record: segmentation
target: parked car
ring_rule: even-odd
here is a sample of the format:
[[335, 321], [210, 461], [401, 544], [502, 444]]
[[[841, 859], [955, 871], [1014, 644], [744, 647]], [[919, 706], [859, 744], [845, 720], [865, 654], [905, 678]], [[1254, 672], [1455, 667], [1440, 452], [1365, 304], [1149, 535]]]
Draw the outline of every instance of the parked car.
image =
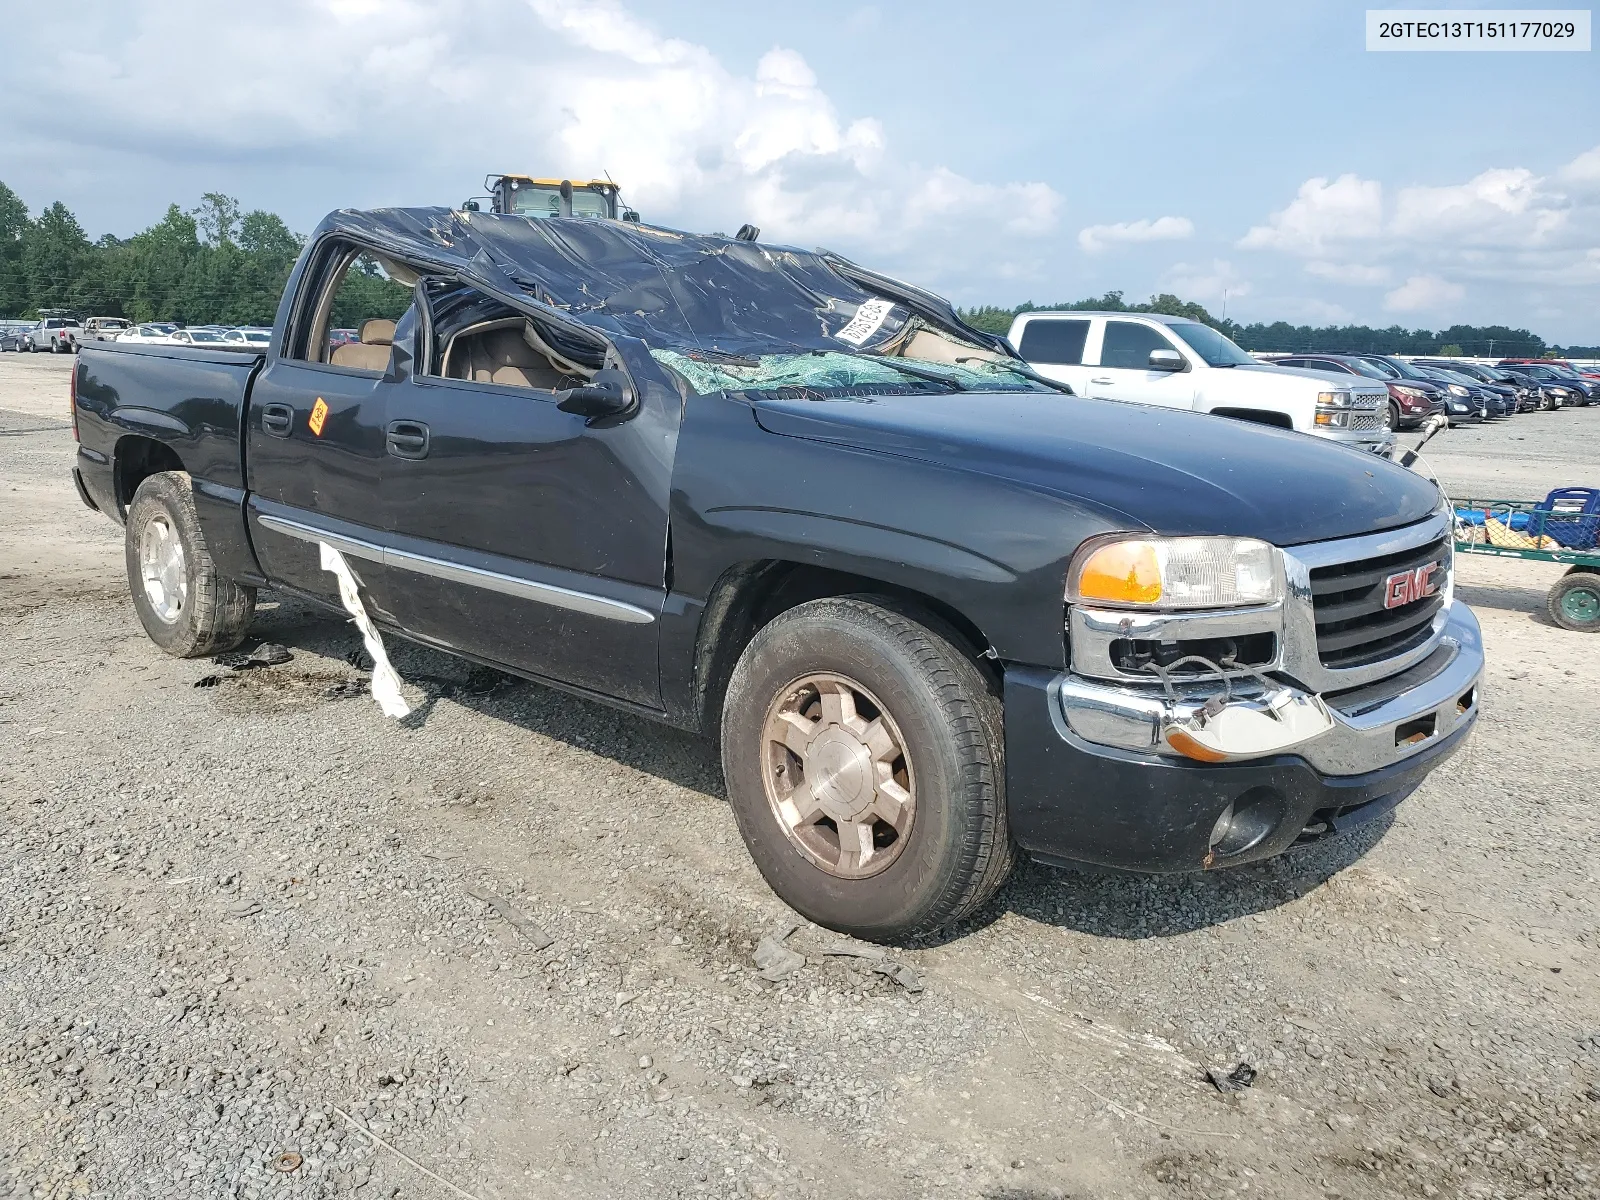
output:
[[33, 324], [26, 322], [0, 322], [0, 352], [21, 352], [24, 348]]
[[174, 344], [191, 345], [225, 345], [223, 334], [207, 327], [186, 327], [173, 331], [167, 339]]
[[1553, 368], [1536, 364], [1504, 364], [1505, 370], [1533, 381], [1538, 385], [1544, 397], [1547, 409], [1586, 406], [1590, 398], [1587, 390], [1580, 381], [1566, 376]]
[[1048, 311], [1019, 314], [1009, 330], [1009, 341], [1029, 364], [1046, 377], [1064, 382], [1080, 395], [1203, 412], [1292, 429], [1365, 450], [1385, 452], [1393, 445], [1387, 390], [1382, 384], [1344, 374], [1316, 376], [1259, 362], [1217, 331], [1194, 320], [1154, 314], [1115, 312]]
[[131, 322], [119, 317], [90, 317], [83, 324], [83, 329], [78, 341], [113, 341], [130, 327]]
[[76, 351], [82, 327], [74, 317], [47, 317], [38, 321], [29, 332], [24, 348], [28, 352], [72, 353]]
[[1413, 363], [1413, 368], [1424, 375], [1438, 380], [1447, 390], [1450, 395], [1464, 400], [1475, 409], [1480, 420], [1486, 420], [1507, 415], [1507, 408], [1502, 398], [1497, 394], [1492, 393], [1483, 385], [1470, 377], [1446, 370], [1419, 366]]
[[1448, 412], [1444, 388], [1428, 380], [1404, 380], [1390, 377], [1373, 365], [1353, 356], [1304, 354], [1269, 358], [1265, 360], [1279, 366], [1357, 375], [1380, 382], [1385, 386], [1389, 396], [1390, 427], [1396, 430], [1418, 428], [1433, 414]]
[[[867, 938], [895, 939], [961, 919], [1000, 887], [1016, 854], [1149, 871], [1199, 870], [1256, 860], [1385, 814], [1461, 745], [1477, 718], [1483, 640], [1452, 584], [1452, 514], [1435, 484], [1385, 459], [1264, 425], [1073, 395], [1021, 363], [1006, 341], [965, 325], [946, 301], [831, 254], [605, 222], [391, 209], [331, 213], [313, 234], [289, 278], [269, 352], [254, 355], [202, 346], [87, 345], [74, 375], [78, 487], [88, 505], [124, 523], [131, 602], [151, 639], [173, 656], [215, 655], [247, 636], [257, 588], [269, 585], [440, 648], [719, 739], [732, 812], [756, 863], [778, 895], [811, 920]], [[346, 270], [364, 253], [415, 286], [405, 314], [364, 320], [358, 342], [328, 350], [326, 322]], [[1292, 371], [1240, 365], [1293, 390], [1339, 390]], [[1228, 353], [1189, 331], [1164, 334], [1180, 356]]]
[[169, 342], [171, 331], [163, 325], [152, 323], [143, 323], [129, 327], [115, 339], [117, 344], [157, 344]]
[[1422, 368], [1448, 371], [1486, 389], [1500, 398], [1506, 415], [1514, 415], [1520, 412], [1530, 411], [1535, 406], [1526, 386], [1518, 386], [1514, 377], [1508, 377], [1502, 372], [1473, 364], [1450, 360], [1412, 359], [1413, 365]]
[[1529, 364], [1529, 369], [1547, 373], [1547, 377], [1555, 380], [1577, 391], [1579, 395], [1579, 407], [1594, 402], [1600, 402], [1600, 381], [1590, 379], [1571, 368], [1544, 364]]
[[1500, 364], [1502, 367], [1514, 364], [1519, 365], [1539, 365], [1553, 367], [1568, 374], [1577, 376], [1589, 382], [1600, 382], [1600, 365], [1590, 363], [1581, 365], [1566, 359], [1540, 358], [1542, 359], [1503, 359]]
[[231, 347], [238, 348], [249, 348], [265, 350], [270, 343], [271, 330], [253, 327], [241, 327], [227, 330], [223, 335], [223, 341]]
[[1444, 388], [1444, 398], [1449, 419], [1451, 424], [1463, 424], [1476, 423], [1484, 419], [1483, 405], [1473, 400], [1470, 396], [1451, 391], [1449, 387], [1429, 374], [1414, 367], [1406, 360], [1393, 356], [1359, 352], [1349, 355], [1372, 365], [1390, 378], [1412, 383], [1429, 382]]
[[1489, 385], [1509, 390], [1516, 399], [1518, 412], [1530, 412], [1541, 408], [1541, 398], [1538, 387], [1528, 379], [1498, 367], [1456, 360], [1415, 359], [1416, 364], [1423, 366], [1442, 367], [1460, 372]]
[[340, 346], [345, 345], [359, 343], [360, 339], [358, 330], [354, 329], [337, 328], [329, 331], [328, 338], [330, 349], [335, 349]]

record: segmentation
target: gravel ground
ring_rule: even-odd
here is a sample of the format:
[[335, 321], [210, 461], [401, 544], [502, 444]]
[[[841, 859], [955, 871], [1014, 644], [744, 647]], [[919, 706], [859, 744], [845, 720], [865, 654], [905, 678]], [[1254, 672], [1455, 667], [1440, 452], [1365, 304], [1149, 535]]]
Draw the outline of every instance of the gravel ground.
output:
[[[0, 356], [0, 1134], [0, 1194], [36, 1197], [613, 1197], [712, 1196], [1193, 1197], [1594, 1196], [1600, 1193], [1600, 938], [1596, 915], [1600, 639], [1554, 629], [1541, 615], [1552, 567], [1464, 559], [1459, 583], [1482, 617], [1491, 659], [1479, 732], [1382, 828], [1264, 865], [1205, 877], [1139, 878], [1027, 867], [972, 924], [891, 957], [917, 975], [898, 981], [827, 932], [804, 924], [788, 940], [806, 965], [774, 985], [756, 974], [751, 951], [787, 916], [744, 855], [710, 744], [406, 645], [393, 648], [418, 713], [398, 724], [346, 689], [358, 640], [349, 625], [265, 593], [253, 636], [289, 647], [292, 662], [248, 672], [165, 658], [145, 638], [125, 597], [120, 530], [81, 506], [68, 482], [64, 360]], [[1600, 481], [1600, 408], [1447, 432], [1428, 456], [1453, 491], [1537, 495], [1558, 483]], [[1204, 1075], [1246, 1061], [1259, 1072], [1249, 1089], [1221, 1094]], [[468, 891], [511, 905], [520, 928]]]

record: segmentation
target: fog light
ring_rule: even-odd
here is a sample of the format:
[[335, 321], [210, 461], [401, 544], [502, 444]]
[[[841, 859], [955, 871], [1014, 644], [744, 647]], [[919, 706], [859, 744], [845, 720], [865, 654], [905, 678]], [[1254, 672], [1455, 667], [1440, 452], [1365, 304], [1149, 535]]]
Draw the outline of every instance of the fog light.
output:
[[1215, 849], [1228, 833], [1234, 819], [1235, 813], [1235, 806], [1230, 802], [1218, 817], [1211, 832], [1208, 842], [1208, 848]]
[[1270, 787], [1255, 787], [1243, 793], [1225, 808], [1214, 824], [1208, 844], [1210, 848], [1205, 860], [1206, 867], [1214, 865], [1220, 860], [1236, 857], [1254, 848], [1267, 838], [1278, 822], [1283, 807], [1279, 793]]

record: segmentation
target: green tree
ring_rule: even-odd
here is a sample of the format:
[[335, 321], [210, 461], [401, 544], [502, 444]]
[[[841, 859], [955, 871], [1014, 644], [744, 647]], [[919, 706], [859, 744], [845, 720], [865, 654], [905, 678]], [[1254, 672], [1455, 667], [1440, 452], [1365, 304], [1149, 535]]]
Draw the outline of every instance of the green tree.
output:
[[218, 192], [203, 193], [200, 204], [188, 214], [194, 218], [208, 245], [216, 247], [232, 245], [240, 223], [240, 203], [234, 198]]
[[0, 317], [18, 317], [29, 308], [27, 279], [22, 264], [23, 238], [29, 224], [28, 208], [9, 187], [0, 182]]
[[32, 308], [47, 307], [73, 307], [80, 297], [91, 245], [75, 217], [59, 200], [46, 207], [37, 220], [25, 228], [22, 241], [22, 264]]
[[350, 267], [335, 297], [332, 312], [332, 325], [336, 328], [354, 328], [364, 319], [380, 317], [399, 319], [411, 302], [412, 290], [390, 279], [374, 260], [362, 254]]
[[239, 245], [248, 253], [258, 257], [265, 262], [292, 264], [301, 249], [302, 240], [292, 233], [279, 216], [260, 210], [245, 213], [240, 222]]
[[1453, 343], [1449, 343], [1440, 347], [1437, 352], [1440, 356], [1454, 358], [1464, 357], [1465, 353], [1460, 345]]

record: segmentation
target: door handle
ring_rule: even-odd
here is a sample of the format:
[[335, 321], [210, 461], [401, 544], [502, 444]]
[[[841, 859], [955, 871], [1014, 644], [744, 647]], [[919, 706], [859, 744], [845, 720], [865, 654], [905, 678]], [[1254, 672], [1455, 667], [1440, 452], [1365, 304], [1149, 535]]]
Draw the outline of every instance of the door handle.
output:
[[287, 404], [268, 404], [262, 409], [261, 422], [264, 432], [276, 437], [285, 438], [290, 436], [293, 420], [293, 409]]
[[422, 422], [410, 420], [395, 420], [387, 426], [386, 440], [387, 452], [394, 457], [409, 459], [420, 459], [427, 456], [430, 442], [428, 426]]
[[1091, 378], [1090, 383], [1098, 385], [1109, 385], [1114, 383], [1113, 379], [1109, 377], [1101, 377], [1097, 378]]

